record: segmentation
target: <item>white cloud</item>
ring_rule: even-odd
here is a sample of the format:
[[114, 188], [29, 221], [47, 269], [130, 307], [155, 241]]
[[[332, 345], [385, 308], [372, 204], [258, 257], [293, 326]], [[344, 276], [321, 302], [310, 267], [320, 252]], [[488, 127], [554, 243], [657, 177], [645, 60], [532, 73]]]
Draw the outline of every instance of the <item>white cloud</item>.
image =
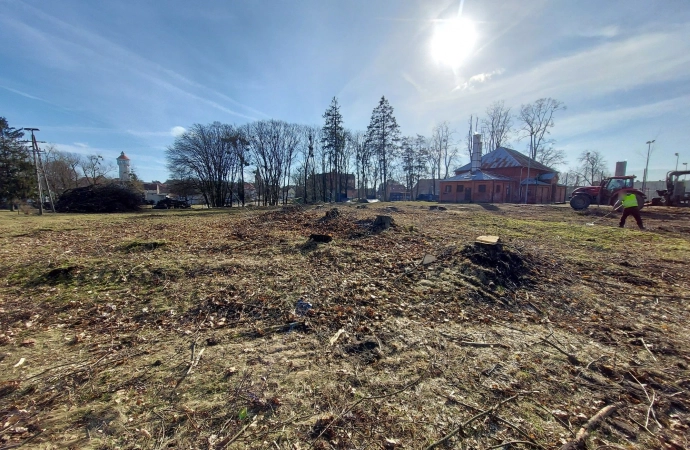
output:
[[177, 137], [181, 135], [187, 131], [186, 128], [185, 128], [181, 126], [175, 126], [170, 129], [170, 135], [174, 136], [172, 137]]
[[74, 145], [81, 148], [89, 148], [89, 147], [88, 143], [76, 142], [74, 142]]
[[484, 83], [489, 80], [494, 76], [503, 74], [505, 71], [505, 69], [501, 68], [487, 73], [482, 73], [471, 76], [467, 81], [460, 85], [456, 86], [454, 90], [472, 90], [478, 84]]

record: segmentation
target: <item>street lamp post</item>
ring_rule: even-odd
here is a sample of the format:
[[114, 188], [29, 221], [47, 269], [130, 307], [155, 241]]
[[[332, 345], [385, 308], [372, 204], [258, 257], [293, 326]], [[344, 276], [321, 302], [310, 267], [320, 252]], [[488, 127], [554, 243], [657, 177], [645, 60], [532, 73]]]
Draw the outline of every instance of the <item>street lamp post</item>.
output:
[[676, 169], [674, 170], [678, 171], [679, 154], [680, 153], [675, 153], [675, 155], [677, 159], [676, 164]]
[[643, 194], [645, 191], [647, 178], [648, 176], [648, 169], [649, 161], [651, 150], [651, 144], [655, 142], [655, 140], [651, 140], [646, 142], [648, 146], [648, 151], [647, 155], [646, 164], [643, 180], [642, 188]]

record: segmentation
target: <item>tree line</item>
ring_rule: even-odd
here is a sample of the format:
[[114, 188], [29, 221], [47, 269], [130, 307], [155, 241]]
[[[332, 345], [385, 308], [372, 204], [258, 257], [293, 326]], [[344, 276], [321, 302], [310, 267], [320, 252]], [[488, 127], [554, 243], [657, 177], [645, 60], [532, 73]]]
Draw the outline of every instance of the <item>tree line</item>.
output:
[[278, 120], [262, 120], [239, 126], [217, 123], [207, 125], [195, 124], [165, 151], [171, 176], [196, 189], [210, 206], [222, 206], [235, 199], [240, 205], [245, 203], [244, 182], [245, 168], [252, 172], [259, 201], [267, 206], [287, 202], [287, 188], [291, 187], [303, 202], [338, 201], [353, 194], [358, 197], [377, 197], [388, 201], [392, 183], [400, 183], [415, 197], [414, 187], [422, 179], [431, 179], [434, 190], [436, 181], [450, 176], [464, 146], [471, 157], [472, 133], [481, 132], [485, 137], [487, 152], [506, 145], [513, 139], [528, 139], [528, 155], [545, 165], [559, 165], [565, 162], [565, 153], [557, 148], [550, 135], [556, 113], [566, 108], [562, 102], [547, 97], [522, 106], [516, 115], [500, 100], [487, 107], [484, 118], [470, 116], [468, 135], [462, 136], [445, 121], [434, 126], [430, 135], [403, 136], [390, 103], [383, 95], [372, 113], [367, 130], [353, 130], [346, 128], [338, 100], [334, 97], [324, 113], [322, 126], [299, 125]]
[[[167, 167], [170, 173], [172, 192], [181, 195], [200, 194], [208, 206], [215, 207], [247, 203], [246, 177], [252, 180], [255, 191], [252, 198], [267, 206], [288, 202], [288, 187], [305, 203], [337, 201], [350, 196], [389, 199], [391, 186], [400, 182], [413, 198], [420, 193], [412, 191], [421, 179], [428, 179], [434, 195], [437, 180], [449, 177], [462, 154], [471, 158], [473, 132], [483, 133], [486, 152], [521, 141], [527, 148], [524, 153], [537, 161], [551, 167], [566, 164], [566, 156], [551, 136], [555, 116], [566, 107], [563, 103], [549, 97], [521, 105], [516, 113], [502, 101], [495, 101], [487, 107], [483, 116], [469, 116], [467, 134], [452, 129], [447, 121], [437, 123], [428, 135], [402, 135], [392, 107], [383, 95], [373, 110], [367, 130], [346, 129], [338, 99], [334, 97], [324, 113], [322, 125], [302, 125], [274, 119], [257, 121], [239, 126], [217, 122], [205, 125], [195, 124], [178, 137], [166, 150]], [[80, 155], [59, 151], [49, 145], [43, 153], [45, 171], [52, 190], [58, 195], [68, 189], [106, 181], [114, 166], [99, 155]], [[4, 118], [0, 118], [2, 137], [0, 155], [0, 201], [35, 196], [35, 175], [32, 182], [33, 160], [21, 141], [23, 133], [11, 127]], [[577, 165], [567, 171], [561, 181], [568, 184], [596, 182], [607, 174], [605, 161], [599, 151], [584, 151], [577, 160]]]

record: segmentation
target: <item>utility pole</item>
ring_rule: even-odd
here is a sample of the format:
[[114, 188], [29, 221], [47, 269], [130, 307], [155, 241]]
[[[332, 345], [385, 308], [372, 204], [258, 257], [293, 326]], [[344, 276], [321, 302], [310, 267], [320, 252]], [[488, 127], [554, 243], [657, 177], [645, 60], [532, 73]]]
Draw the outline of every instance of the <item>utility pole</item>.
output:
[[48, 181], [42, 159], [40, 155], [41, 150], [38, 146], [39, 141], [36, 140], [34, 132], [37, 131], [41, 131], [37, 128], [24, 128], [22, 129], [31, 132], [31, 141], [23, 141], [26, 142], [30, 142], [34, 159], [35, 170], [39, 195], [39, 215], [43, 215], [43, 204], [44, 198], [43, 189], [41, 181], [41, 173], [43, 176], [43, 181], [45, 184], [48, 194], [52, 211], [55, 213], [55, 208], [51, 190]]
[[36, 149], [37, 146], [35, 138], [34, 131], [39, 131], [39, 128], [24, 128], [24, 130], [31, 132], [31, 144], [32, 152], [34, 160], [35, 172], [37, 183], [38, 190], [39, 194], [39, 215], [43, 215], [43, 194], [41, 182], [40, 178], [39, 169], [38, 157]]
[[678, 171], [679, 154], [679, 153], [676, 152], [675, 155], [677, 159], [676, 162], [676, 166], [675, 170]]
[[645, 168], [643, 180], [642, 189], [641, 189], [643, 193], [645, 192], [648, 170], [649, 161], [651, 150], [651, 144], [655, 142], [655, 140], [651, 140], [646, 142], [648, 146], [648, 150], [646, 162], [646, 166]]
[[[527, 204], [528, 199], [529, 187], [529, 179], [531, 166], [532, 154], [533, 150], [534, 134], [530, 134], [530, 152], [528, 160], [527, 176], [526, 180], [525, 197], [524, 203]], [[536, 181], [535, 183], [535, 199], [536, 197]]]

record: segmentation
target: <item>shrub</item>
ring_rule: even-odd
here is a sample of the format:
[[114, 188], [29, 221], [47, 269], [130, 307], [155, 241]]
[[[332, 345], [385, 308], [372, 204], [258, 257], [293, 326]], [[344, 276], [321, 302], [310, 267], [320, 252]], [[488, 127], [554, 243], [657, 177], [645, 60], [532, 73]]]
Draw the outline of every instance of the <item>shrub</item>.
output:
[[110, 184], [96, 185], [72, 189], [65, 192], [60, 196], [55, 206], [57, 212], [96, 213], [125, 212], [138, 211], [142, 202], [141, 194], [126, 186], [112, 183]]

